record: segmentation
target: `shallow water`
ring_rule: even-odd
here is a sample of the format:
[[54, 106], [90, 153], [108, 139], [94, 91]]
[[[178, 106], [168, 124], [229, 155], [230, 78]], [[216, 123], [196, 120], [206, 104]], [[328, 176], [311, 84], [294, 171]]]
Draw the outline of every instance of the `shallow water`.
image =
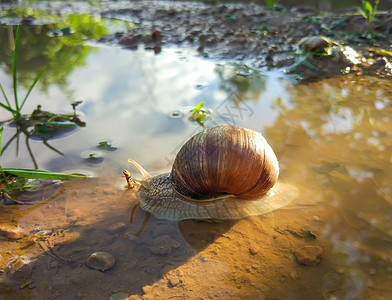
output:
[[[107, 299], [118, 291], [150, 299], [228, 299], [386, 299], [391, 297], [392, 263], [392, 189], [391, 158], [392, 86], [388, 80], [351, 74], [313, 83], [300, 84], [278, 72], [250, 69], [244, 66], [203, 59], [188, 49], [164, 48], [159, 54], [139, 48], [133, 51], [103, 45], [90, 41], [67, 43], [67, 37], [48, 38], [46, 26], [40, 30], [22, 31], [22, 37], [31, 36], [45, 49], [63, 46], [63, 50], [52, 56], [27, 51], [21, 54], [19, 76], [27, 86], [43, 64], [49, 64], [48, 73], [30, 96], [24, 108], [26, 114], [41, 104], [43, 110], [59, 113], [72, 112], [71, 102], [83, 100], [76, 110], [87, 126], [48, 140], [49, 144], [65, 155], [60, 155], [38, 140], [29, 140], [38, 168], [59, 171], [81, 170], [96, 175], [93, 179], [73, 180], [52, 186], [26, 196], [29, 200], [26, 205], [0, 205], [1, 225], [20, 229], [20, 239], [0, 236], [0, 299]], [[189, 120], [189, 110], [202, 101], [209, 112], [208, 127], [220, 124], [234, 124], [261, 131], [277, 154], [281, 170], [280, 180], [296, 186], [300, 192], [292, 205], [264, 216], [229, 222], [214, 223], [191, 221], [171, 222], [151, 217], [140, 236], [136, 236], [145, 214], [137, 209], [134, 223], [130, 224], [131, 209], [137, 203], [134, 195], [124, 187], [123, 168], [129, 168], [127, 158], [132, 157], [154, 174], [169, 170], [176, 153], [184, 142], [203, 128], [196, 122]], [[2, 155], [1, 166], [33, 168], [33, 164], [23, 136], [18, 145], [15, 139]], [[110, 252], [116, 259], [115, 266], [104, 272], [90, 269], [84, 264], [89, 255], [97, 251]], [[321, 262], [312, 266], [300, 265], [293, 252], [306, 245], [321, 246], [324, 251]], [[11, 280], [6, 267], [17, 256], [23, 256], [33, 267], [32, 273], [21, 280]], [[7, 91], [12, 91], [8, 65], [11, 60], [9, 55], [2, 58], [0, 81]], [[14, 135], [15, 128], [6, 122], [2, 146]], [[103, 139], [118, 147], [116, 151], [101, 150], [96, 147]], [[0, 111], [1, 121], [10, 117], [5, 111]], [[104, 160], [88, 159], [92, 153]], [[1, 27], [3, 37], [7, 33], [7, 27]], [[136, 170], [130, 169], [133, 175], [140, 178]]]

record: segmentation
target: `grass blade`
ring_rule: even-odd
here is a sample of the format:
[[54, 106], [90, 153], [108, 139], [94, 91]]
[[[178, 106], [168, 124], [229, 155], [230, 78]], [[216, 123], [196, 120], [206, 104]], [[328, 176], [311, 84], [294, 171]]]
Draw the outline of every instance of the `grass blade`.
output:
[[39, 179], [60, 180], [66, 180], [74, 178], [88, 178], [89, 176], [82, 174], [72, 173], [74, 174], [68, 174], [48, 171], [42, 170], [30, 169], [8, 168], [3, 168], [3, 172], [10, 174], [20, 177], [32, 179]]
[[11, 106], [7, 96], [6, 95], [6, 94], [0, 82], [0, 88], [5, 99], [9, 108], [11, 108]]
[[16, 71], [17, 62], [18, 50], [20, 34], [20, 25], [18, 25], [17, 28], [15, 40], [13, 56], [12, 72], [13, 78], [14, 99], [15, 103], [15, 109], [18, 114], [20, 110], [19, 108], [17, 94], [17, 69]]
[[[2, 136], [4, 129], [3, 125], [0, 129], [0, 157], [1, 155], [1, 148]], [[1, 170], [1, 166], [0, 168]]]
[[0, 103], [0, 107], [1, 107], [11, 112], [12, 113], [16, 112], [11, 108], [12, 107], [7, 106], [2, 103]]
[[20, 110], [21, 110], [25, 103], [32, 90], [38, 81], [40, 77], [41, 77], [43, 73], [46, 69], [46, 67], [44, 67], [38, 74], [35, 79], [33, 83], [30, 87], [27, 94], [26, 95], [19, 109]]

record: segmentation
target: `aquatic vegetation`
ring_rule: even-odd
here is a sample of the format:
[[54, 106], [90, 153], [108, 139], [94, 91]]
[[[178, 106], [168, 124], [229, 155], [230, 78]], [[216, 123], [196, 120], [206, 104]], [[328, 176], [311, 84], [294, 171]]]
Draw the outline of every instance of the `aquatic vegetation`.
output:
[[275, 9], [276, 6], [279, 1], [280, 0], [265, 0], [265, 4], [267, 8], [271, 10]]
[[11, 112], [16, 123], [22, 122], [22, 116], [21, 111], [24, 105], [32, 90], [42, 75], [46, 68], [45, 66], [38, 74], [35, 78], [26, 95], [22, 102], [20, 103], [18, 98], [17, 83], [17, 70], [16, 72], [18, 53], [20, 34], [20, 24], [17, 27], [15, 38], [12, 66], [13, 89], [14, 99], [14, 108], [11, 104], [0, 82], [0, 87], [6, 103], [5, 104], [0, 102], [0, 107], [1, 107]]
[[368, 26], [365, 35], [367, 38], [371, 38], [373, 34], [372, 35], [371, 29], [374, 19], [375, 15], [376, 15], [379, 2], [379, 0], [375, 0], [375, 2], [373, 6], [369, 1], [363, 0], [362, 1], [362, 7], [357, 7], [358, 11], [367, 21], [368, 22]]
[[[74, 178], [83, 178], [87, 177], [86, 175], [73, 173], [74, 174], [67, 174], [63, 173], [32, 169], [14, 168], [2, 168], [0, 163], [0, 190], [1, 194], [6, 194], [10, 198], [17, 201], [15, 198], [16, 197], [15, 192], [17, 191], [37, 189], [43, 185], [40, 181], [35, 179], [56, 180], [66, 180]], [[1, 149], [2, 135], [5, 127], [0, 127], [0, 158], [1, 156]]]
[[199, 124], [203, 127], [204, 127], [204, 123], [207, 116], [206, 112], [201, 108], [203, 107], [205, 103], [203, 102], [202, 102], [198, 104], [190, 111], [192, 114], [190, 118], [192, 120], [196, 120], [198, 124]]
[[100, 141], [98, 144], [97, 148], [100, 149], [107, 151], [113, 151], [117, 150], [117, 147], [114, 147], [110, 142], [106, 141]]
[[[22, 133], [24, 133], [26, 137], [26, 144], [33, 161], [35, 168], [39, 168], [35, 160], [28, 143], [28, 139], [33, 136], [41, 138], [46, 146], [58, 153], [62, 155], [60, 151], [54, 148], [47, 143], [47, 139], [53, 137], [57, 132], [78, 127], [84, 127], [85, 123], [79, 119], [76, 113], [76, 107], [82, 102], [79, 101], [72, 103], [73, 113], [67, 114], [58, 114], [42, 110], [40, 104], [30, 115], [23, 115], [21, 111], [31, 92], [47, 67], [42, 68], [42, 69], [35, 78], [22, 102], [19, 101], [18, 94], [18, 84], [17, 67], [19, 44], [21, 27], [19, 24], [16, 29], [12, 63], [12, 77], [13, 87], [14, 103], [13, 106], [3, 87], [0, 82], [0, 88], [2, 92], [5, 102], [0, 102], [0, 107], [8, 111], [12, 114], [13, 118], [8, 121], [14, 122], [17, 126], [16, 134], [8, 141], [3, 150], [4, 151], [12, 141]], [[2, 120], [2, 123], [7, 121]]]

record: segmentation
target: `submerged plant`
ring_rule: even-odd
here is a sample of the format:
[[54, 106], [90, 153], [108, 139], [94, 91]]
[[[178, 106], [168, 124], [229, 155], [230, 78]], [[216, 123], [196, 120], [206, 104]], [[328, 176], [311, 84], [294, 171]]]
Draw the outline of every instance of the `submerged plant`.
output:
[[[74, 178], [83, 178], [87, 177], [86, 175], [73, 173], [74, 174], [68, 174], [43, 170], [32, 169], [14, 168], [2, 168], [0, 163], [0, 194], [7, 194], [8, 197], [16, 201], [14, 192], [19, 191], [35, 189], [42, 187], [42, 183], [36, 179], [55, 180], [66, 180]], [[0, 127], [0, 158], [1, 156], [1, 149], [2, 135], [5, 127]]]
[[18, 51], [20, 35], [20, 24], [17, 27], [15, 38], [13, 54], [12, 69], [13, 92], [14, 96], [14, 107], [12, 106], [10, 101], [5, 92], [0, 82], [0, 88], [2, 92], [3, 96], [5, 100], [5, 103], [0, 102], [0, 107], [1, 107], [11, 112], [16, 123], [22, 122], [22, 116], [21, 111], [24, 105], [32, 90], [42, 75], [46, 68], [45, 67], [39, 72], [34, 81], [30, 87], [25, 97], [20, 104], [18, 97], [17, 84], [17, 73], [16, 69], [17, 65]]

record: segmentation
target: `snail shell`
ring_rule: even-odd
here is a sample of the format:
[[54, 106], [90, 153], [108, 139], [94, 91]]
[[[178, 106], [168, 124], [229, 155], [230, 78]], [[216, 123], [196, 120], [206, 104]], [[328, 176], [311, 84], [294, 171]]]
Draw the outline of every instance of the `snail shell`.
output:
[[134, 161], [129, 159], [141, 172], [145, 178], [136, 195], [142, 208], [159, 218], [171, 220], [198, 219], [238, 219], [268, 213], [289, 203], [295, 195], [295, 188], [288, 185], [276, 184], [278, 179], [279, 171], [278, 161], [272, 149], [261, 134], [249, 129], [229, 125], [225, 125], [207, 129], [193, 136], [180, 150], [175, 159], [171, 172], [153, 177]]

